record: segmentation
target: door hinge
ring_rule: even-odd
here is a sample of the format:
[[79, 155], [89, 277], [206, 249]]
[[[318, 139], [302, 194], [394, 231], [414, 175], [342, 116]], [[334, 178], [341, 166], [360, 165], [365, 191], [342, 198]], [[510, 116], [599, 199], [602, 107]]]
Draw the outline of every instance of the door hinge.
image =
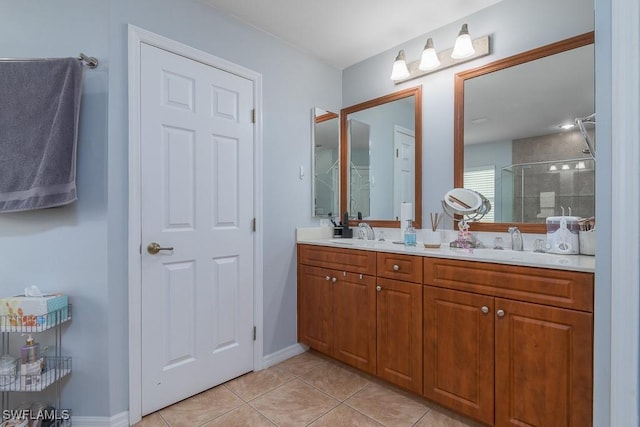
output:
[[396, 149], [396, 158], [400, 157], [399, 156], [399, 149]]
[[256, 341], [257, 335], [257, 329], [255, 325], [253, 328], [253, 340]]
[[251, 112], [252, 119], [251, 117], [252, 123], [256, 123], [256, 110], [254, 109], [252, 109], [252, 114]]
[[257, 224], [256, 218], [253, 218], [252, 221], [252, 231], [255, 232], [256, 232]]

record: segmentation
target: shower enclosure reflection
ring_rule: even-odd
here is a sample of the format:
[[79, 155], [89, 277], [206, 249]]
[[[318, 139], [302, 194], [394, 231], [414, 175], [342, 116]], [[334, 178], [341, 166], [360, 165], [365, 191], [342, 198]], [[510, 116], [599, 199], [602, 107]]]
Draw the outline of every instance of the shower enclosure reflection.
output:
[[312, 182], [313, 188], [313, 201], [312, 212], [315, 217], [339, 216], [338, 206], [339, 202], [339, 115], [316, 106], [313, 110], [313, 159], [312, 163], [314, 170]]

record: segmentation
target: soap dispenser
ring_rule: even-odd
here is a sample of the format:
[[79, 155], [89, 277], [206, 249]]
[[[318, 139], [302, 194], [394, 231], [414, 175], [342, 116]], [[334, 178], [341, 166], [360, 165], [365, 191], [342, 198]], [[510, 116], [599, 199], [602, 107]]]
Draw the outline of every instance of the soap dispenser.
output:
[[416, 232], [415, 228], [414, 228], [412, 219], [408, 219], [410, 220], [407, 220], [407, 226], [405, 230], [404, 237], [404, 245], [407, 246], [416, 246], [417, 243]]

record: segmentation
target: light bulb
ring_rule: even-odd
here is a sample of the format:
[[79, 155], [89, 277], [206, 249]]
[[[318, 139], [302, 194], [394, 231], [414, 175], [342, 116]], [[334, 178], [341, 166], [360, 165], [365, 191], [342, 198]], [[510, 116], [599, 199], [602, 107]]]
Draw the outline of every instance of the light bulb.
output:
[[394, 62], [390, 78], [393, 80], [401, 80], [406, 78], [410, 75], [407, 67], [405, 57], [404, 50], [400, 50]]
[[469, 35], [467, 24], [463, 24], [460, 31], [455, 43], [453, 51], [450, 56], [454, 59], [460, 59], [467, 58], [471, 56], [475, 53], [475, 49], [473, 47], [472, 41]]
[[419, 69], [425, 71], [431, 70], [437, 68], [440, 64], [438, 56], [435, 50], [432, 38], [429, 38], [427, 41], [422, 54], [421, 61], [419, 65]]

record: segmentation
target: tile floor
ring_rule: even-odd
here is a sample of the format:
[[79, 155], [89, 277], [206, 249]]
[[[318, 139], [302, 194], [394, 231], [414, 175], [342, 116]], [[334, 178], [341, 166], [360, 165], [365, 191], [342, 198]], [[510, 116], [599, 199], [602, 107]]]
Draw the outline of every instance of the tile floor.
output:
[[376, 427], [383, 426], [450, 427], [481, 426], [474, 422], [451, 413], [428, 402], [342, 364], [311, 351], [299, 355], [267, 369], [257, 372], [252, 372], [144, 417], [135, 427], [155, 427], [278, 426], [345, 427], [349, 426]]

